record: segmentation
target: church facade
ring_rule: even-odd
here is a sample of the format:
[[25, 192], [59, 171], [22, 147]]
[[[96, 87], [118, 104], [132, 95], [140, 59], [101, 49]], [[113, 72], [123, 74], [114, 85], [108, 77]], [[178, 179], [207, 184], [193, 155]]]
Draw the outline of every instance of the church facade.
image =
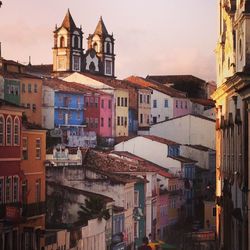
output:
[[77, 27], [73, 19], [69, 10], [68, 10], [60, 27], [56, 27], [54, 31], [53, 63], [53, 70], [54, 74], [59, 75], [75, 72], [88, 72], [92, 74], [111, 77], [115, 77], [115, 64], [114, 43], [115, 39], [108, 32], [101, 16], [94, 32], [94, 33], [89, 35], [87, 39], [87, 50], [84, 52], [83, 45], [83, 34], [82, 27]]

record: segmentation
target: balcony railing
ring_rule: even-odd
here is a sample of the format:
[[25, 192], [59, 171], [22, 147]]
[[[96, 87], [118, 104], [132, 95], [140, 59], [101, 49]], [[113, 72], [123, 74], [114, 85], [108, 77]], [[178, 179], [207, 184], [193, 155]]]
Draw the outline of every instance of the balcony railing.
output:
[[31, 217], [41, 215], [46, 213], [46, 206], [45, 202], [40, 202], [38, 203], [24, 204], [23, 207], [22, 212], [22, 216], [25, 217]]

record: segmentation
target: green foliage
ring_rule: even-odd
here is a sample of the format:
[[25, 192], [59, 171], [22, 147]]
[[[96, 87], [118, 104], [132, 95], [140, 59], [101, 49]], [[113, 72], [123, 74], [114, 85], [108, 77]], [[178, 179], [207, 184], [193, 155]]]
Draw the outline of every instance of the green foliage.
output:
[[111, 217], [110, 216], [108, 209], [105, 208], [105, 205], [104, 200], [98, 197], [92, 197], [90, 198], [85, 200], [85, 205], [81, 205], [80, 208], [82, 210], [78, 211], [78, 213], [79, 219], [83, 221], [83, 222], [87, 222], [88, 220], [98, 218], [98, 220], [102, 220], [103, 219], [107, 220]]

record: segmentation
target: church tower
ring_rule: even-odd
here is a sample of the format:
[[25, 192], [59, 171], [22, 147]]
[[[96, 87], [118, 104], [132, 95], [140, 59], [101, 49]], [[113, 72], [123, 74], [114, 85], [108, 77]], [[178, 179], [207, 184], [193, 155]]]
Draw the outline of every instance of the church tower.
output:
[[68, 10], [62, 23], [60, 27], [55, 29], [54, 34], [53, 60], [53, 72], [66, 72], [79, 71], [83, 71], [85, 66], [84, 63], [82, 37], [83, 37], [83, 33], [81, 28], [77, 28], [71, 15], [69, 10]]
[[[102, 17], [100, 17], [100, 18], [94, 33], [89, 35], [88, 40], [88, 50], [86, 54], [86, 70], [94, 73], [99, 71], [99, 74], [114, 77], [115, 75], [115, 61], [114, 46], [114, 42], [113, 33], [111, 36], [108, 32], [103, 21]], [[99, 62], [97, 66], [97, 61], [95, 57], [95, 53], [99, 59]]]

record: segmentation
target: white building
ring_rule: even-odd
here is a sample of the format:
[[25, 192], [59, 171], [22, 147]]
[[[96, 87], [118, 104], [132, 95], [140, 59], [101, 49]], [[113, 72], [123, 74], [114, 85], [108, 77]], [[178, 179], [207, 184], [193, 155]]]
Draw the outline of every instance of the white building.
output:
[[150, 134], [171, 140], [173, 140], [181, 144], [202, 145], [215, 150], [215, 120], [203, 116], [190, 114], [181, 117], [177, 117], [161, 123], [153, 125], [150, 129]]

